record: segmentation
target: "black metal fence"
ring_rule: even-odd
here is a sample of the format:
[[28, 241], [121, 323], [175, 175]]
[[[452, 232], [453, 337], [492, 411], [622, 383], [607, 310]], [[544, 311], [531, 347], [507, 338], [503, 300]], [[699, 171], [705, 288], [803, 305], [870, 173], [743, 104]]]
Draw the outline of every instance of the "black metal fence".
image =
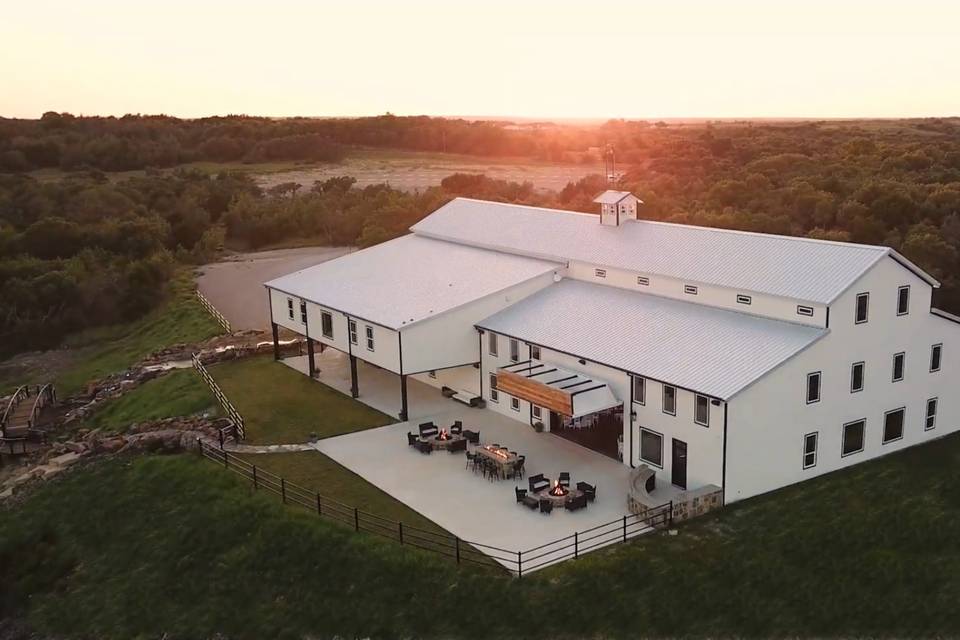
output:
[[510, 550], [460, 538], [445, 532], [431, 531], [365, 511], [290, 482], [282, 477], [262, 469], [241, 457], [198, 439], [198, 451], [206, 458], [217, 463], [251, 481], [254, 490], [264, 490], [277, 495], [284, 503], [298, 506], [350, 527], [358, 532], [365, 531], [407, 545], [449, 557], [458, 564], [468, 564], [497, 569], [506, 569], [518, 577], [535, 570], [569, 559], [574, 559], [593, 550], [623, 542], [659, 527], [670, 526], [672, 522], [672, 502], [655, 507], [642, 516], [632, 514], [526, 550]]

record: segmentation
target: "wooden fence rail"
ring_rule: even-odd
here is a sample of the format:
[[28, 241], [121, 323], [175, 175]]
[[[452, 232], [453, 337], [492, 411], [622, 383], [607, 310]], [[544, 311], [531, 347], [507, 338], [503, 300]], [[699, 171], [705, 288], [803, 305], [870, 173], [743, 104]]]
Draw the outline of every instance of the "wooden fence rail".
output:
[[196, 296], [200, 303], [208, 313], [210, 313], [224, 329], [228, 333], [232, 332], [231, 326], [229, 322], [203, 294], [197, 288], [196, 292]]
[[[227, 397], [201, 361], [198, 354], [192, 354], [192, 362], [195, 369], [206, 383], [233, 424], [233, 434], [237, 440], [243, 440], [245, 437], [244, 419]], [[221, 445], [223, 435], [221, 432]]]

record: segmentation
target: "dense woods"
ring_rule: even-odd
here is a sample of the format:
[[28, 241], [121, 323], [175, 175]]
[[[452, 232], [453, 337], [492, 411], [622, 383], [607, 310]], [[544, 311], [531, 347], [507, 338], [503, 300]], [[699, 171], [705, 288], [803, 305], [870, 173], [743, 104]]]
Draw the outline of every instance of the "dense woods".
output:
[[[613, 121], [597, 126], [519, 125], [387, 116], [349, 120], [270, 119], [233, 117], [185, 121], [166, 117], [82, 118], [48, 112], [40, 121], [0, 120], [0, 356], [22, 349], [53, 346], [69, 331], [134, 318], [157, 304], [175, 266], [212, 259], [222, 247], [253, 248], [295, 242], [368, 246], [403, 233], [414, 222], [456, 195], [592, 211], [591, 199], [607, 185], [600, 176], [590, 176], [555, 193], [475, 175], [453, 175], [426, 192], [408, 193], [380, 184], [359, 189], [348, 175], [306, 185], [287, 183], [263, 192], [247, 174], [227, 171], [213, 175], [185, 169], [156, 170], [192, 161], [338, 161], [353, 145], [494, 155], [599, 163], [599, 149], [613, 143], [623, 177], [619, 185], [644, 199], [643, 215], [650, 219], [893, 246], [944, 282], [936, 304], [960, 312], [960, 119], [854, 122], [673, 124]], [[42, 167], [75, 170], [56, 180], [40, 180], [28, 172]], [[110, 171], [148, 168], [133, 176], [116, 177]]]

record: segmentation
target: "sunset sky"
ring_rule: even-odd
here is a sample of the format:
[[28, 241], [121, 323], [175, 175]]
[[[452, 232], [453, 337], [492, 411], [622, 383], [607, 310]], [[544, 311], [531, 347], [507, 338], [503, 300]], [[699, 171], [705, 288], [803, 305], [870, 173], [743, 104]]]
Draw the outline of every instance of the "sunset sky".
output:
[[960, 2], [914, 0], [907, 2], [666, 1], [656, 2], [486, 0], [481, 2], [407, 0], [403, 2], [342, 1], [182, 2], [8, 0], [0, 14], [0, 117], [38, 117], [47, 109], [82, 114], [164, 113], [186, 117], [236, 113], [276, 116], [353, 116], [385, 113], [546, 117], [883, 117], [960, 115]]

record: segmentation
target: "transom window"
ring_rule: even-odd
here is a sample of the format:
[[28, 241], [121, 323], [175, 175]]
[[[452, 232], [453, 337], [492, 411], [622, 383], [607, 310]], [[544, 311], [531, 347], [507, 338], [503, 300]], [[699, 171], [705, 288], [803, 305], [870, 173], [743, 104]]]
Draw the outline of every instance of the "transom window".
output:
[[905, 408], [900, 408], [886, 412], [884, 416], [883, 443], [884, 444], [901, 439], [903, 435]]
[[695, 398], [695, 408], [694, 421], [698, 424], [704, 426], [709, 426], [709, 400], [706, 396], [696, 395]]
[[804, 437], [803, 458], [803, 468], [806, 469], [816, 466], [817, 456], [818, 432], [807, 433]]
[[864, 386], [864, 380], [865, 362], [858, 362], [851, 365], [850, 393], [855, 393], [863, 390]]
[[938, 398], [929, 398], [926, 403], [925, 424], [925, 430], [930, 430], [935, 428], [936, 417], [938, 405]]
[[639, 276], [637, 278], [637, 284], [643, 286], [648, 286], [650, 283], [649, 277]]
[[857, 324], [865, 323], [868, 321], [869, 301], [869, 292], [857, 294], [856, 299], [855, 322]]
[[497, 378], [496, 374], [491, 373], [489, 377], [490, 387], [489, 397], [492, 402], [499, 402], [499, 393], [497, 387]]
[[372, 326], [366, 325], [365, 329], [366, 343], [366, 348], [371, 351], [374, 351], [375, 349], [374, 331]]
[[294, 311], [294, 302], [292, 298], [287, 298], [287, 302], [288, 314], [290, 320], [293, 320], [295, 318]]
[[350, 343], [355, 345], [358, 344], [358, 338], [357, 325], [355, 321], [351, 319], [352, 320], [348, 320], [348, 330]]
[[662, 468], [663, 464], [663, 436], [657, 432], [644, 428], [640, 428], [640, 457], [642, 461], [657, 467]]
[[809, 404], [819, 402], [821, 398], [821, 372], [814, 372], [807, 375], [806, 396], [806, 403]]
[[667, 414], [672, 415], [676, 415], [676, 388], [669, 385], [663, 385], [663, 402], [662, 411]]
[[898, 288], [897, 303], [897, 316], [907, 315], [909, 313], [910, 285], [906, 285]]
[[645, 405], [645, 378], [637, 376], [633, 376], [633, 401], [638, 404]]
[[893, 359], [892, 381], [895, 382], [902, 381], [904, 377], [905, 353], [902, 352], [894, 354]]
[[498, 357], [498, 335], [492, 332], [488, 332], [488, 348], [490, 356]]
[[937, 372], [941, 370], [942, 344], [936, 344], [931, 346], [930, 368], [930, 372]]
[[516, 363], [519, 359], [519, 341], [515, 339], [510, 339], [509, 345], [510, 353], [510, 360]]
[[599, 269], [595, 269], [595, 276], [599, 278], [605, 278], [606, 276], [606, 271], [605, 269], [601, 269], [597, 268]]
[[329, 338], [333, 338], [334, 334], [332, 317], [331, 313], [327, 312], [321, 312], [321, 327], [323, 336]]
[[860, 419], [843, 425], [842, 452], [842, 457], [863, 451], [864, 447], [865, 419]]

